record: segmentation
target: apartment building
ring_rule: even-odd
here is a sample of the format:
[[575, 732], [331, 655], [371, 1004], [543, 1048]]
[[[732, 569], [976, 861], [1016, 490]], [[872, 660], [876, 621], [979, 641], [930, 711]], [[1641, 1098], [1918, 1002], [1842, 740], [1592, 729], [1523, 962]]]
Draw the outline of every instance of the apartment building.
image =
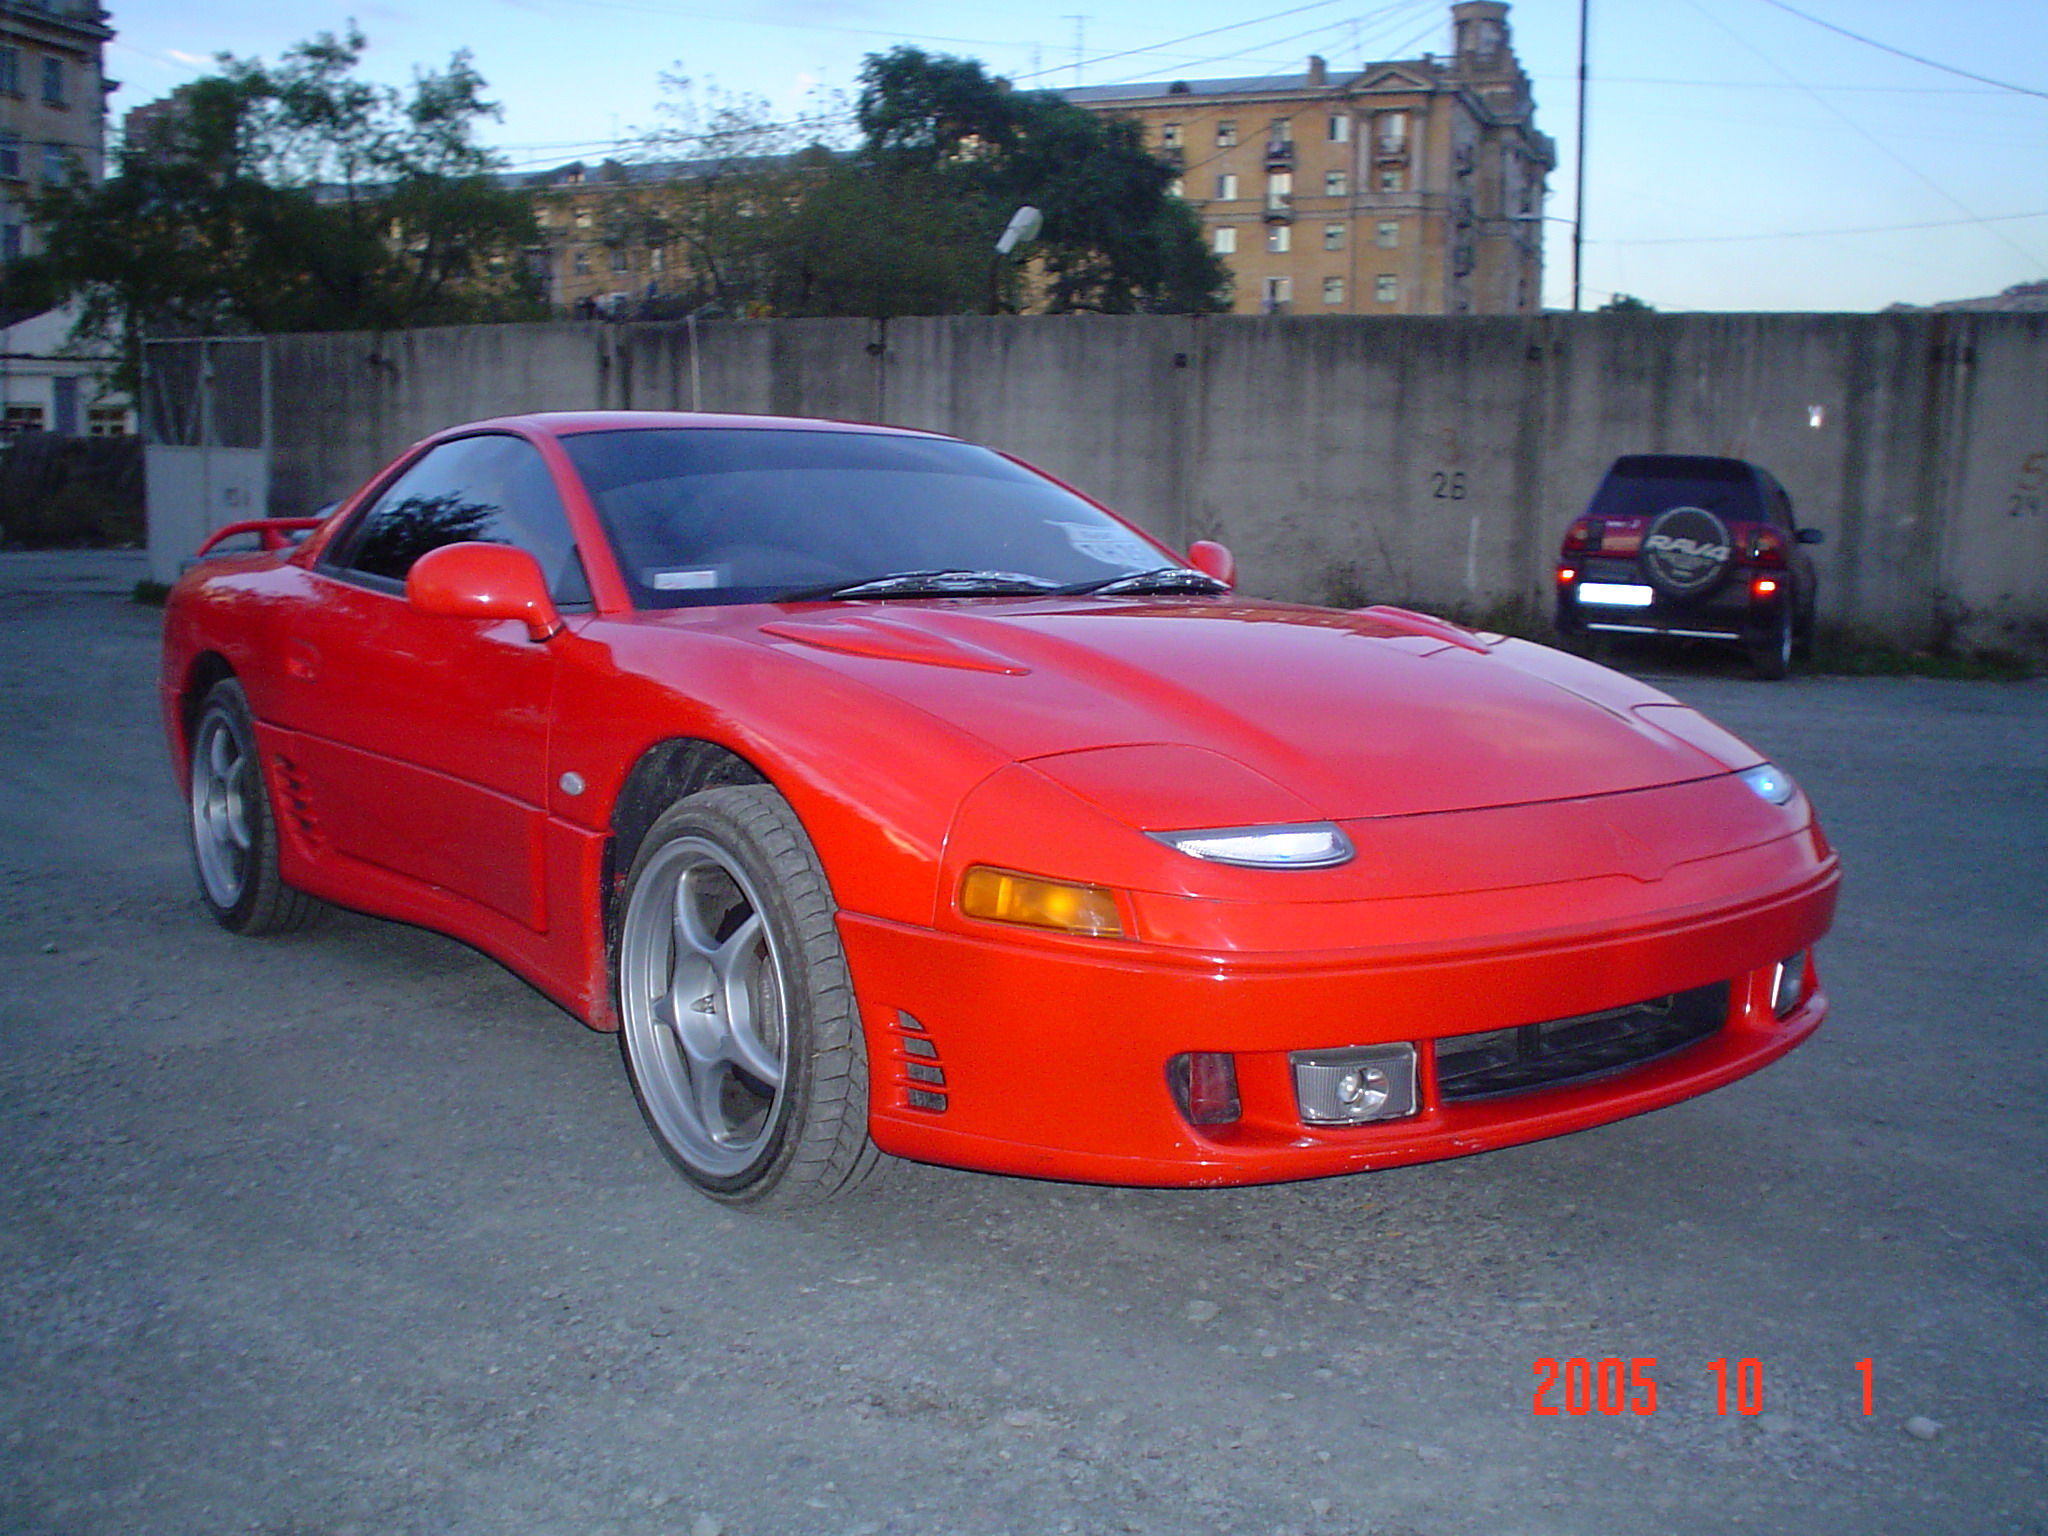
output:
[[114, 35], [97, 0], [0, 0], [0, 261], [13, 261], [38, 250], [38, 239], [25, 214], [24, 195], [40, 184], [65, 180], [77, 169], [96, 182], [104, 175], [105, 80], [102, 65], [103, 46]]
[[1455, 51], [1450, 57], [1371, 63], [1351, 73], [1332, 72], [1320, 57], [1302, 75], [1073, 88], [1063, 94], [1091, 111], [1140, 120], [1153, 150], [1179, 167], [1178, 191], [1200, 214], [1209, 243], [1234, 273], [1236, 313], [1524, 314], [1541, 309], [1544, 179], [1557, 162], [1554, 143], [1535, 128], [1530, 84], [1512, 50], [1507, 5], [1496, 0], [1463, 0], [1451, 7]]

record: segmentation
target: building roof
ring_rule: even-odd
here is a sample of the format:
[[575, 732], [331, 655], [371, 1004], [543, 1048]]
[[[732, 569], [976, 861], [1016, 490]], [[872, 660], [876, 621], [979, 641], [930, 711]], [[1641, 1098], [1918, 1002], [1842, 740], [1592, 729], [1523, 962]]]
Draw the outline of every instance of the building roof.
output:
[[1088, 105], [1180, 95], [1209, 96], [1343, 89], [1370, 71], [1363, 70], [1347, 74], [1333, 74], [1318, 86], [1307, 73], [1200, 80], [1185, 80], [1064, 88], [1059, 93], [1075, 104]]
[[2048, 279], [2012, 285], [1998, 295], [1942, 302], [1921, 306], [1899, 303], [1887, 307], [1890, 312], [2048, 312]]

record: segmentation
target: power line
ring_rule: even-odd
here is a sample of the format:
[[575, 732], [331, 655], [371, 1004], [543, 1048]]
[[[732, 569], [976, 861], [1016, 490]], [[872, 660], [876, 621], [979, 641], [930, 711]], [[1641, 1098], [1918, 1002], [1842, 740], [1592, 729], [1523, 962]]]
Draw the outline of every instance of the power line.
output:
[[2048, 91], [2014, 84], [1940, 62], [1882, 42], [1805, 12], [1780, 0], [1762, 0], [1766, 4], [1820, 27], [1884, 52], [1934, 69], [2017, 93], [2048, 99]]
[[[1797, 90], [1860, 93], [1909, 94], [1937, 94], [2000, 100], [1996, 92], [1952, 87], [1880, 85], [1816, 84], [1794, 81], [1760, 81], [1696, 80], [1650, 77], [1608, 76], [1593, 73], [1592, 82], [1604, 85], [1636, 85], [1714, 89]], [[1529, 76], [1534, 81], [1565, 81], [1575, 79], [1575, 75], [1542, 73]]]
[[[1813, 91], [1775, 59], [1700, 4], [1700, 0], [1686, 0], [1693, 9], [1732, 38], [1778, 73], [1802, 87], [1816, 104], [1848, 126], [1875, 148], [1906, 170], [1936, 194], [1967, 216], [1966, 222], [1988, 224], [1984, 218], [1913, 163], [1887, 145], [1839, 107]], [[1987, 230], [1992, 236], [2032, 266], [2039, 265], [2034, 255], [2001, 231]]]
[[[1122, 50], [1076, 61], [1076, 65], [1087, 67], [1123, 58], [1154, 54], [1181, 44], [1281, 19], [1313, 10], [1326, 9], [1342, 0], [1313, 0], [1313, 2], [1248, 20], [1179, 37], [1146, 47]], [[1062, 65], [1011, 76], [1014, 82], [1057, 73], [1074, 65]]]
[[1646, 238], [1596, 241], [1605, 245], [1636, 246], [1745, 242], [1899, 232], [2048, 218], [2048, 210], [2039, 212], [1839, 229], [1732, 235]]

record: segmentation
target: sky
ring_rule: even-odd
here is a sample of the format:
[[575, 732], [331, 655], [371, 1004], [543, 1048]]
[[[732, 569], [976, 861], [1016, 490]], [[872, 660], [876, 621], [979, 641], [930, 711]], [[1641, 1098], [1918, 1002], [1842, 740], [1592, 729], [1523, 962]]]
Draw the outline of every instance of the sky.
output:
[[[2011, 0], [1591, 0], [1583, 301], [1592, 308], [1621, 291], [1666, 310], [1869, 310], [1991, 294], [2018, 282], [2048, 279], [2048, 3]], [[854, 91], [863, 55], [902, 43], [976, 58], [1024, 86], [1300, 73], [1312, 51], [1340, 72], [1366, 61], [1448, 52], [1449, 0], [1176, 0], [1066, 0], [1076, 11], [1058, 14], [998, 0], [962, 5], [926, 0], [124, 0], [108, 0], [116, 36], [108, 55], [114, 117], [208, 70], [217, 52], [271, 59], [294, 42], [356, 22], [370, 39], [363, 72], [397, 84], [467, 48], [504, 114], [484, 135], [513, 165], [537, 169], [602, 156], [662, 123], [665, 72], [765, 99], [777, 116], [801, 116]], [[1578, 0], [1520, 0], [1509, 14], [1514, 45], [1535, 86], [1537, 125], [1559, 143], [1547, 211], [1546, 304], [1570, 307]], [[1912, 62], [1795, 15], [1788, 7], [1933, 63]]]

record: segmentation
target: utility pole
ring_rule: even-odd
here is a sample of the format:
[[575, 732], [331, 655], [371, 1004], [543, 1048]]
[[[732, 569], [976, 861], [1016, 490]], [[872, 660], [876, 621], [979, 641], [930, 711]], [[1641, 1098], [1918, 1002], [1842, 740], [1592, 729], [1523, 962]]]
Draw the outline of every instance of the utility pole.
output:
[[1588, 75], [1588, 17], [1590, 0], [1579, 0], [1579, 37], [1575, 187], [1572, 253], [1572, 310], [1577, 313], [1581, 309], [1585, 184]]
[[1066, 15], [1061, 18], [1074, 22], [1074, 85], [1078, 88], [1083, 82], [1083, 63], [1085, 47], [1085, 25], [1088, 18], [1086, 15]]

